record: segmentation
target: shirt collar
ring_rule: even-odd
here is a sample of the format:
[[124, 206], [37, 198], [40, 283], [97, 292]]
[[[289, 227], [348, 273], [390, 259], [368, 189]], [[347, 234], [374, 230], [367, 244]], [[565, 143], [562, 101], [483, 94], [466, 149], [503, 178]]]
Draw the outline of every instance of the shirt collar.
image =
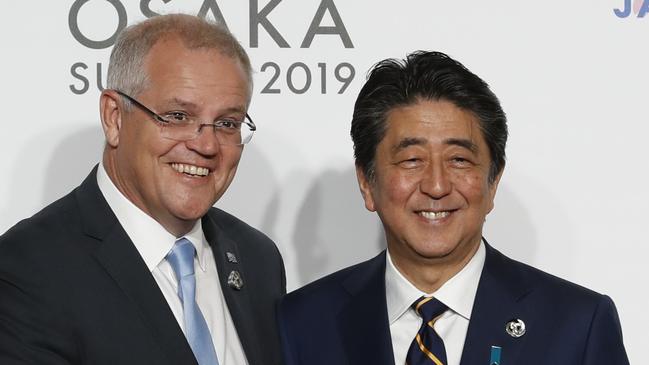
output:
[[481, 242], [477, 251], [464, 268], [441, 286], [435, 293], [424, 293], [418, 289], [403, 276], [393, 264], [389, 251], [386, 256], [386, 270], [385, 274], [386, 288], [386, 297], [389, 323], [392, 324], [397, 320], [409, 309], [413, 302], [422, 296], [433, 296], [453, 311], [468, 320], [470, 319], [472, 308], [485, 259], [486, 251], [483, 243]]
[[203, 233], [201, 219], [198, 219], [196, 223], [192, 229], [188, 233], [183, 236], [189, 240], [195, 246], [198, 263], [202, 271], [206, 271], [206, 267], [207, 241]]
[[[169, 232], [155, 220], [135, 205], [118, 190], [108, 175], [101, 162], [97, 172], [97, 181], [99, 188], [105, 199], [121, 225], [135, 246], [150, 271], [154, 270], [172, 248], [177, 238]], [[205, 249], [207, 242], [203, 234], [200, 218], [191, 230], [185, 236], [195, 246], [199, 265], [204, 272], [205, 269]]]

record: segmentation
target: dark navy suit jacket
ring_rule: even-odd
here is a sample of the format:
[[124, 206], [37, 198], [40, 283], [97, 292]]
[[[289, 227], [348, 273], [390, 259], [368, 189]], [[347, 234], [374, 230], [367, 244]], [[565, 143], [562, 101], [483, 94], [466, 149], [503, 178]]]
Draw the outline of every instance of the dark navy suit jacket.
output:
[[[21, 222], [0, 237], [0, 364], [112, 365], [123, 364], [188, 365], [197, 364], [191, 349], [161, 291], [133, 243], [117, 220], [97, 186], [95, 169], [77, 189], [32, 217]], [[281, 359], [275, 316], [276, 301], [285, 293], [284, 267], [277, 248], [269, 238], [236, 218], [213, 207], [202, 219], [203, 232], [213, 251], [223, 293], [243, 348], [250, 365], [278, 365]], [[227, 278], [231, 270], [239, 270], [244, 281], [243, 289], [237, 291], [227, 285]], [[229, 262], [225, 252], [234, 253], [239, 262]]]
[[[623, 345], [620, 324], [614, 305], [610, 298], [510, 259], [487, 245], [485, 265], [480, 279], [462, 355], [461, 365], [489, 365], [491, 346], [503, 347], [500, 365], [628, 365], [628, 359]], [[394, 365], [394, 359], [388, 320], [385, 289], [385, 250], [375, 258], [332, 274], [287, 295], [277, 309], [285, 365], [353, 364]], [[507, 334], [505, 327], [513, 319], [522, 319], [526, 325], [526, 333], [517, 339]]]

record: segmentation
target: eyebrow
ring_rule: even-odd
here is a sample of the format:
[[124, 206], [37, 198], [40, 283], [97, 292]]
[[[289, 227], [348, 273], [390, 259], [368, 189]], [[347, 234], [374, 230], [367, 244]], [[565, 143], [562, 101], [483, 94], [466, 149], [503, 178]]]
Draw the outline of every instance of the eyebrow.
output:
[[[168, 100], [167, 104], [171, 106], [176, 106], [180, 107], [194, 110], [198, 109], [198, 105], [192, 102], [181, 99], [175, 97]], [[222, 113], [224, 114], [231, 113], [246, 113], [246, 106], [235, 106], [231, 107], [225, 109]]]
[[401, 139], [399, 143], [395, 146], [394, 146], [392, 151], [397, 152], [411, 146], [416, 145], [423, 145], [427, 143], [427, 140], [423, 138], [411, 137], [408, 137]]
[[176, 106], [192, 108], [196, 108], [198, 106], [194, 103], [175, 97], [165, 101], [166, 104]]
[[447, 145], [454, 145], [465, 148], [469, 150], [474, 153], [478, 153], [478, 146], [473, 141], [466, 139], [453, 138], [443, 141]]

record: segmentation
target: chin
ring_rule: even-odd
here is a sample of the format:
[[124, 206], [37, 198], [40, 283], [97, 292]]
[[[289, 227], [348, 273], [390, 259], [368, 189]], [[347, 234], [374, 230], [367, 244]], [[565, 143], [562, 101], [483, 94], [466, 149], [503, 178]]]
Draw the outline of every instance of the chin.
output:
[[444, 250], [438, 249], [434, 250], [430, 249], [425, 249], [427, 250], [415, 250], [416, 254], [422, 258], [427, 259], [441, 259], [449, 256], [452, 254], [453, 250]]
[[179, 219], [187, 221], [194, 221], [199, 219], [203, 217], [207, 212], [212, 205], [208, 206], [203, 203], [203, 204], [191, 206], [186, 204], [185, 206], [179, 207], [173, 211], [173, 215]]
[[421, 257], [430, 259], [443, 258], [451, 255], [455, 252], [458, 247], [458, 244], [441, 241], [428, 241], [415, 245], [411, 247], [416, 254]]

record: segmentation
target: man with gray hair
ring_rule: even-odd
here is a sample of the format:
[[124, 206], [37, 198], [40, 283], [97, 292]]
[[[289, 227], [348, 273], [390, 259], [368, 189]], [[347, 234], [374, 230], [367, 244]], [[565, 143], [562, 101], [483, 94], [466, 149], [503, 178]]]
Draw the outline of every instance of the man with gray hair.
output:
[[155, 17], [124, 29], [112, 50], [108, 74], [108, 88], [100, 94], [100, 114], [106, 142], [102, 161], [78, 188], [32, 217], [22, 221], [0, 237], [0, 364], [221, 364], [280, 364], [274, 313], [275, 301], [286, 292], [283, 262], [275, 244], [262, 233], [229, 214], [212, 207], [232, 182], [245, 144], [251, 140], [256, 127], [247, 112], [252, 94], [251, 64], [245, 51], [226, 28], [193, 16], [178, 14]]

